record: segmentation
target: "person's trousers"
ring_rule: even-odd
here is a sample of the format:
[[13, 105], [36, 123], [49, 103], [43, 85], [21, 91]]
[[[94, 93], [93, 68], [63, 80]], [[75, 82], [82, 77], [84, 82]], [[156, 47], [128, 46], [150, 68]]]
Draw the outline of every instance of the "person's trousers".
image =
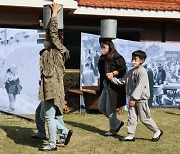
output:
[[63, 120], [63, 116], [55, 116], [57, 128], [58, 131], [56, 132], [61, 132], [59, 133], [66, 136], [67, 135], [69, 130], [66, 128]]
[[104, 83], [104, 89], [102, 91], [99, 101], [98, 108], [100, 112], [106, 116], [109, 120], [110, 129], [115, 129], [113, 130], [117, 129], [118, 125], [119, 127], [120, 121], [119, 119], [118, 121], [116, 109], [114, 111], [112, 108], [110, 102], [108, 93], [107, 89], [107, 85], [105, 81]]
[[141, 102], [136, 102], [135, 106], [133, 107], [129, 107], [128, 113], [128, 117], [127, 130], [128, 134], [132, 134], [134, 136], [137, 124], [137, 123], [138, 115], [140, 120], [147, 128], [155, 133], [157, 130], [158, 132], [158, 128], [156, 124], [152, 118], [151, 117], [150, 110], [148, 106], [148, 102], [146, 99], [145, 101], [140, 103]]
[[62, 132], [67, 134], [69, 130], [63, 125], [59, 122], [55, 115], [56, 111], [56, 107], [53, 100], [48, 100], [43, 102], [42, 103], [42, 108], [45, 119], [47, 123], [48, 128], [49, 140], [49, 144], [52, 145], [56, 145], [56, 133], [57, 129], [63, 130], [64, 131]]
[[10, 109], [14, 110], [15, 109], [15, 105], [16, 95], [12, 94], [9, 94], [8, 92], [8, 96], [10, 104]]
[[[37, 134], [38, 137], [42, 138], [46, 137], [45, 123], [44, 119], [45, 120], [44, 118], [43, 111], [41, 112], [42, 103], [39, 103], [38, 108], [37, 106], [35, 116], [36, 126], [38, 131]], [[57, 122], [56, 120], [57, 126], [58, 126], [60, 127], [56, 129], [60, 130], [58, 132], [62, 133], [62, 135], [67, 135], [68, 133], [66, 127], [64, 127], [64, 129], [63, 130], [60, 126], [63, 125], [61, 126], [65, 126], [64, 121], [63, 122], [63, 117], [61, 116], [55, 116], [55, 118], [59, 121]], [[60, 123], [60, 125], [59, 124], [57, 123]]]
[[38, 107], [36, 108], [35, 117], [36, 126], [38, 131], [37, 134], [38, 137], [42, 138], [46, 137], [45, 122], [45, 121], [41, 119], [40, 115], [42, 103], [39, 103]]

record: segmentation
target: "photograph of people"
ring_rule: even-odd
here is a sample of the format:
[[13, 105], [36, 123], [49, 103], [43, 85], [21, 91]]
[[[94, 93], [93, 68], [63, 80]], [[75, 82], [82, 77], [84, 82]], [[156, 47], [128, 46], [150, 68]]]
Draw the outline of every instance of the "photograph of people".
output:
[[20, 84], [20, 80], [18, 75], [17, 74], [17, 66], [15, 65], [11, 65], [11, 66], [6, 72], [4, 80], [5, 80], [5, 88], [7, 92], [9, 100], [9, 109], [12, 111], [16, 110], [15, 109], [16, 95], [19, 94], [21, 93], [19, 92], [23, 89], [22, 88]]
[[93, 85], [95, 82], [95, 78], [93, 70], [90, 68], [90, 64], [88, 62], [85, 66], [85, 67], [82, 73], [82, 86], [93, 86]]

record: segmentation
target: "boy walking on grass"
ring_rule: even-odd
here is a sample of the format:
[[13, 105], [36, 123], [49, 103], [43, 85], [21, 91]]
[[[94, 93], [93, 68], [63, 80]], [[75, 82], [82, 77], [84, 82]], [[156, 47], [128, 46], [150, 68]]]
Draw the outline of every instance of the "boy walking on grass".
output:
[[137, 124], [137, 117], [139, 116], [140, 121], [149, 129], [154, 132], [154, 134], [151, 140], [155, 142], [159, 140], [163, 133], [163, 131], [159, 129], [154, 121], [151, 117], [150, 112], [150, 110], [148, 106], [148, 100], [150, 97], [149, 83], [147, 71], [145, 69], [142, 65], [145, 61], [146, 57], [146, 53], [140, 50], [139, 50], [132, 52], [132, 64], [133, 68], [128, 72], [126, 76], [122, 79], [113, 78], [112, 81], [114, 84], [121, 85], [126, 84], [126, 90], [127, 94], [130, 98], [128, 114], [127, 131], [127, 136], [118, 140], [123, 141], [135, 141], [134, 137]]

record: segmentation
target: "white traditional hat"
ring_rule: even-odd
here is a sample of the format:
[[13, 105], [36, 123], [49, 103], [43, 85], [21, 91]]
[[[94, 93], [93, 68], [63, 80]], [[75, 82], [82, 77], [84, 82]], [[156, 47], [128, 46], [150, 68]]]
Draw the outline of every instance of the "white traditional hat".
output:
[[16, 74], [17, 70], [17, 66], [14, 64], [13, 63], [10, 67], [10, 71], [14, 74]]

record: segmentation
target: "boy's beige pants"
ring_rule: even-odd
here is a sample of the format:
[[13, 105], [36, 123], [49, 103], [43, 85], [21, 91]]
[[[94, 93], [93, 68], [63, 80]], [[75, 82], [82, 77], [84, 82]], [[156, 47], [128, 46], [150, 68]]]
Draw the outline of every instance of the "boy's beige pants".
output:
[[149, 129], [155, 133], [158, 129], [158, 128], [156, 124], [153, 119], [152, 119], [150, 114], [150, 110], [148, 106], [148, 100], [143, 100], [145, 101], [137, 102], [136, 103], [134, 107], [129, 107], [128, 113], [128, 117], [127, 130], [128, 134], [132, 134], [134, 136], [137, 124], [137, 123], [138, 115], [140, 120], [140, 121]]

